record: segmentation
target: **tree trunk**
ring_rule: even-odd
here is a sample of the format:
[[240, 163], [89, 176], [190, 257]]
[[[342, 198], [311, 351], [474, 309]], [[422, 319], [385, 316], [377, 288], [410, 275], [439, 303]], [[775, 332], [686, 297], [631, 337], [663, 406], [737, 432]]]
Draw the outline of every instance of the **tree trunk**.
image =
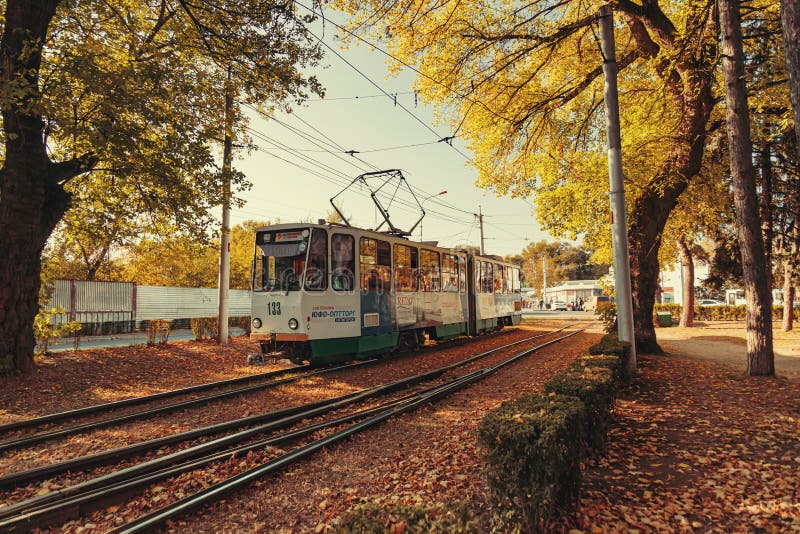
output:
[[698, 71], [688, 82], [683, 107], [684, 113], [677, 130], [672, 150], [655, 176], [636, 200], [630, 216], [629, 240], [633, 299], [634, 303], [634, 327], [637, 352], [656, 354], [663, 352], [657, 343], [653, 319], [653, 310], [658, 283], [659, 270], [658, 253], [665, 224], [680, 195], [686, 188], [690, 179], [698, 173], [701, 167], [707, 124], [714, 105], [709, 77]]
[[47, 155], [43, 134], [43, 122], [40, 114], [38, 76], [41, 60], [41, 47], [32, 45], [45, 42], [48, 25], [54, 14], [58, 1], [7, 0], [5, 24], [0, 47], [0, 76], [3, 84], [18, 86], [20, 96], [2, 106], [3, 127], [5, 132], [5, 160], [0, 171], [0, 372], [29, 372], [32, 368], [35, 342], [32, 325], [38, 310], [41, 264], [40, 255], [47, 239], [69, 206], [70, 196], [63, 190], [63, 184], [72, 177], [91, 168], [96, 162], [95, 157], [84, 157], [61, 163], [52, 163]]
[[772, 291], [774, 278], [772, 268], [773, 246], [774, 233], [773, 228], [773, 214], [772, 205], [773, 197], [772, 184], [771, 145], [769, 141], [763, 143], [763, 145], [760, 155], [760, 167], [761, 195], [760, 210], [762, 237], [764, 245], [764, 251], [767, 274], [767, 287]]
[[790, 93], [790, 98], [793, 111], [795, 134], [798, 141], [798, 147], [800, 151], [800, 0], [781, 0], [781, 15], [783, 35], [783, 42]]
[[784, 257], [783, 315], [782, 320], [782, 331], [788, 331], [793, 330], [794, 315], [795, 285], [797, 278], [797, 258], [800, 251], [800, 227], [795, 223], [791, 235], [791, 243], [787, 248], [792, 252]]
[[722, 35], [722, 60], [725, 83], [727, 126], [736, 217], [737, 234], [740, 240], [746, 301], [748, 375], [774, 375], [774, 356], [772, 342], [771, 294], [767, 281], [763, 242], [760, 233], [760, 223], [753, 162], [744, 68], [744, 59], [739, 8], [739, 0], [718, 0], [720, 28]]
[[794, 314], [793, 304], [795, 297], [795, 288], [793, 282], [793, 276], [794, 272], [792, 262], [787, 259], [784, 264], [784, 278], [783, 296], [784, 294], [783, 305], [782, 330], [787, 332], [793, 330]]
[[677, 240], [677, 244], [680, 255], [680, 259], [682, 271], [682, 307], [679, 325], [682, 327], [692, 327], [694, 319], [694, 304], [695, 300], [694, 287], [694, 266], [692, 254], [690, 249], [683, 238]]

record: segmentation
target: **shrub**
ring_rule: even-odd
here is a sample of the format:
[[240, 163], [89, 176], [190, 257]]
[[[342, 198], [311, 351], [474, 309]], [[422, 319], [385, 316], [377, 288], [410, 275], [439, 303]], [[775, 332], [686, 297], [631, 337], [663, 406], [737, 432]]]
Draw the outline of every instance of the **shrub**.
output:
[[501, 506], [510, 504], [513, 516], [527, 525], [529, 530], [545, 531], [554, 506], [573, 503], [578, 494], [581, 473], [580, 465], [585, 453], [586, 409], [577, 398], [559, 395], [530, 395], [503, 404], [486, 415], [479, 425], [478, 434], [479, 446], [485, 462], [486, 475], [493, 499]]
[[596, 450], [603, 450], [606, 434], [611, 422], [611, 415], [614, 403], [614, 394], [617, 389], [612, 371], [601, 367], [591, 367], [571, 366], [555, 376], [545, 384], [545, 392], [576, 397], [582, 401], [586, 409], [587, 417], [587, 436], [589, 445]]
[[171, 329], [171, 321], [167, 320], [150, 320], [147, 324], [147, 345], [153, 345], [156, 343], [167, 343]]
[[615, 302], [603, 302], [596, 305], [595, 313], [604, 325], [604, 330], [608, 333], [617, 331], [617, 310]]
[[459, 506], [449, 506], [423, 507], [398, 504], [387, 506], [382, 506], [372, 503], [360, 505], [346, 513], [334, 521], [333, 532], [339, 534], [376, 534], [400, 532], [413, 534], [433, 532], [457, 534], [475, 532], [477, 528], [466, 508]]
[[61, 307], [48, 309], [44, 308], [39, 311], [34, 320], [34, 334], [36, 342], [35, 350], [37, 354], [47, 354], [50, 346], [54, 339], [70, 336], [74, 336], [74, 349], [78, 349], [80, 338], [80, 332], [83, 327], [82, 323], [76, 321], [72, 321], [55, 326], [52, 325], [52, 319], [54, 315], [64, 314], [65, 310]]
[[217, 317], [204, 317], [200, 318], [191, 318], [191, 329], [194, 334], [196, 339], [210, 339], [218, 337], [219, 333], [218, 328]]
[[589, 351], [591, 355], [616, 355], [620, 360], [620, 365], [622, 373], [621, 377], [624, 383], [630, 378], [628, 374], [628, 367], [630, 359], [630, 342], [622, 342], [618, 340], [618, 334], [614, 332], [604, 335], [598, 343], [589, 347]]
[[591, 355], [583, 356], [575, 360], [573, 365], [580, 368], [597, 367], [605, 368], [610, 370], [614, 379], [614, 386], [617, 387], [621, 386], [625, 379], [625, 372], [622, 367], [621, 359], [618, 355], [602, 354], [597, 355]]
[[249, 316], [238, 316], [234, 317], [229, 317], [229, 326], [241, 328], [245, 333], [245, 335], [249, 335], [251, 332], [251, 320]]

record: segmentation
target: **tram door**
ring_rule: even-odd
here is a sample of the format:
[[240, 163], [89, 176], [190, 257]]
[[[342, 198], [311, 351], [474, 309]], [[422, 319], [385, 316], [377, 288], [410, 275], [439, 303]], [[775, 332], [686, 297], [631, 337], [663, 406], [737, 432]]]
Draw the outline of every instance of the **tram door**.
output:
[[469, 313], [468, 322], [468, 334], [472, 336], [477, 335], [477, 326], [476, 281], [476, 275], [475, 273], [479, 263], [471, 254], [467, 258], [467, 277], [466, 275], [468, 309]]

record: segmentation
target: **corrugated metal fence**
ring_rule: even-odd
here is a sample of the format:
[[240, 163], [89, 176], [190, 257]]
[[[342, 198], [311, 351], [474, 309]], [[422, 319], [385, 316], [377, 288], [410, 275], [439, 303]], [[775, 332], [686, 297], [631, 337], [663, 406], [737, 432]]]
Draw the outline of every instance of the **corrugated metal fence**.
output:
[[[85, 324], [85, 334], [99, 334], [129, 332], [142, 327], [146, 321], [159, 319], [184, 320], [187, 326], [191, 318], [216, 316], [218, 311], [218, 290], [214, 288], [191, 288], [138, 285], [131, 282], [112, 282], [56, 280], [49, 308], [61, 308], [65, 312], [53, 315], [53, 324], [60, 324], [70, 321], [78, 321]], [[245, 290], [230, 290], [229, 316], [250, 316], [250, 292]]]

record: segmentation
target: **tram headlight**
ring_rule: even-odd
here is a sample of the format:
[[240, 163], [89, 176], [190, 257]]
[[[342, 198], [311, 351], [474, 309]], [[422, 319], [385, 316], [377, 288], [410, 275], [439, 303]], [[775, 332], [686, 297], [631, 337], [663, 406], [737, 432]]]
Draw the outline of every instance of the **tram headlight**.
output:
[[261, 327], [262, 325], [262, 320], [261, 322], [260, 318], [255, 318], [252, 320], [252, 324], [253, 328], [257, 329]]
[[288, 321], [288, 325], [290, 329], [295, 330], [299, 327], [299, 324], [297, 320], [298, 319], [292, 318]]

